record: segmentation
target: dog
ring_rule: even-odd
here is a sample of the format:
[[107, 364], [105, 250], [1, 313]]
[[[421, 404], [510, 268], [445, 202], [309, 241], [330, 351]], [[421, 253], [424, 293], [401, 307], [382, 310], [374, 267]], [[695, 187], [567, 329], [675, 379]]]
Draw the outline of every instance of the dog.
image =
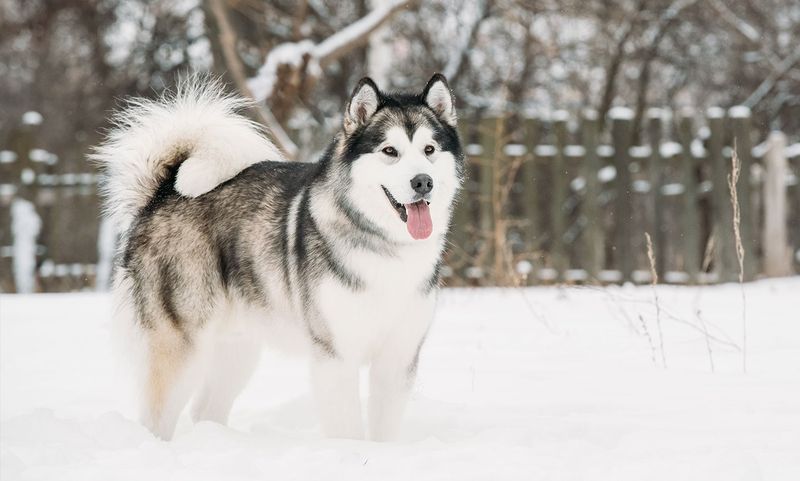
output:
[[[142, 343], [140, 421], [157, 436], [168, 441], [173, 435], [177, 421], [190, 399], [192, 420], [226, 423], [234, 401], [255, 370], [263, 346], [305, 356], [309, 361], [312, 390], [324, 436], [376, 440], [395, 440], [416, 374], [420, 352], [433, 318], [442, 258], [454, 203], [464, 176], [464, 156], [458, 132], [454, 97], [444, 76], [436, 73], [419, 94], [385, 93], [368, 77], [358, 82], [344, 111], [342, 127], [317, 162], [287, 162], [258, 126], [240, 114], [249, 103], [225, 92], [218, 82], [193, 77], [156, 101], [134, 99], [114, 117], [115, 126], [91, 156], [103, 168], [105, 208], [121, 235], [114, 280], [115, 323], [124, 323]], [[366, 427], [363, 422], [358, 369], [369, 365], [369, 390]]]

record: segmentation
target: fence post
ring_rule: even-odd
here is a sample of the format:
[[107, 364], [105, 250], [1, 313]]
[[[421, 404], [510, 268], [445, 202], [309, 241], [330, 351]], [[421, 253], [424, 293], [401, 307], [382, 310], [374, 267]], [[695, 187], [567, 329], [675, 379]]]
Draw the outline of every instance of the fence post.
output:
[[678, 134], [682, 149], [682, 182], [684, 187], [682, 217], [683, 221], [682, 231], [684, 260], [683, 268], [689, 276], [690, 283], [697, 283], [700, 269], [702, 248], [699, 234], [698, 197], [697, 160], [692, 153], [691, 146], [693, 138], [692, 127], [694, 113], [690, 111], [682, 111], [678, 123]]
[[20, 126], [11, 134], [10, 143], [16, 158], [17, 176], [16, 180], [17, 190], [15, 197], [11, 204], [12, 264], [13, 277], [16, 291], [20, 293], [30, 293], [36, 291], [36, 269], [37, 241], [42, 228], [42, 221], [36, 210], [36, 166], [31, 158], [31, 152], [35, 147], [37, 135], [40, 129], [43, 117], [37, 112], [26, 112], [21, 119]]
[[565, 160], [564, 149], [567, 144], [567, 127], [568, 115], [566, 111], [559, 111], [554, 114], [553, 125], [553, 130], [555, 138], [555, 154], [551, 166], [551, 186], [552, 190], [550, 219], [551, 229], [551, 236], [550, 254], [552, 261], [552, 265], [556, 272], [558, 280], [563, 280], [568, 266], [568, 261], [564, 244], [565, 222], [565, 213], [564, 206], [566, 199], [569, 179]]
[[598, 176], [600, 164], [597, 152], [598, 140], [598, 115], [596, 111], [586, 109], [582, 115], [582, 139], [585, 150], [584, 177], [586, 181], [586, 188], [583, 209], [586, 221], [584, 241], [586, 256], [586, 270], [591, 280], [597, 282], [599, 274], [603, 268], [604, 260], [604, 249], [603, 224], [599, 209], [600, 195], [600, 186]]
[[[529, 151], [522, 167], [522, 191], [523, 210], [526, 221], [524, 231], [526, 252], [530, 254], [540, 247], [540, 219], [538, 202], [539, 182], [537, 175], [537, 160], [535, 149], [540, 139], [540, 124], [539, 119], [532, 117], [524, 120], [524, 144]], [[536, 280], [535, 270], [527, 274], [527, 285], [534, 285]]]
[[[471, 175], [474, 170], [472, 166], [473, 160], [469, 154], [470, 138], [462, 122], [459, 126], [459, 135], [464, 151], [464, 179], [452, 214], [450, 238], [452, 244], [457, 249], [455, 254], [453, 248], [449, 250], [447, 259], [449, 268], [453, 269], [452, 274], [455, 279], [461, 279], [464, 266], [470, 257], [470, 236], [469, 229], [475, 226], [471, 219], [474, 196], [470, 189], [472, 180]], [[456, 272], [457, 268], [462, 268], [462, 272]]]
[[499, 162], [497, 158], [497, 134], [499, 118], [495, 117], [486, 117], [480, 120], [479, 136], [482, 153], [482, 158], [479, 181], [480, 185], [479, 231], [478, 236], [481, 242], [484, 257], [482, 265], [484, 281], [493, 278], [496, 273], [490, 272], [494, 265], [494, 258], [497, 254], [494, 250], [494, 233], [495, 225], [493, 200], [495, 196], [494, 189], [494, 176], [500, 174], [495, 170], [499, 168]]
[[633, 117], [633, 113], [629, 108], [616, 107], [609, 110], [609, 117], [612, 123], [612, 138], [614, 146], [614, 164], [616, 171], [616, 176], [614, 180], [614, 189], [615, 193], [613, 214], [615, 235], [613, 248], [615, 253], [615, 262], [621, 273], [623, 281], [631, 281], [635, 263], [635, 256], [632, 249], [633, 195], [631, 184], [631, 174], [629, 169], [630, 159], [631, 130]]
[[791, 154], [787, 147], [787, 158], [790, 173], [794, 175], [795, 180], [794, 185], [788, 186], [788, 190], [790, 221], [788, 228], [790, 237], [789, 241], [795, 253], [792, 253], [795, 272], [800, 272], [800, 151], [793, 147]]
[[652, 224], [653, 247], [655, 258], [655, 267], [657, 275], [662, 279], [665, 271], [666, 260], [665, 237], [663, 213], [663, 205], [661, 193], [664, 177], [664, 167], [660, 149], [663, 128], [662, 124], [664, 113], [661, 109], [653, 108], [648, 111], [648, 135], [650, 142], [651, 151], [649, 163], [650, 177], [651, 214]]
[[764, 157], [765, 171], [765, 180], [763, 189], [764, 197], [764, 228], [763, 237], [765, 274], [770, 277], [786, 276], [791, 274], [792, 269], [791, 250], [788, 244], [787, 226], [788, 218], [786, 183], [788, 171], [788, 165], [785, 151], [787, 142], [786, 136], [781, 132], [775, 131], [770, 133], [768, 140], [768, 149]]
[[712, 208], [714, 223], [713, 231], [715, 246], [715, 258], [716, 270], [719, 282], [731, 282], [738, 279], [738, 261], [736, 257], [734, 242], [733, 217], [730, 194], [728, 186], [728, 178], [730, 167], [723, 154], [724, 130], [723, 131], [725, 111], [718, 107], [710, 107], [707, 112], [710, 135], [708, 146], [708, 153], [711, 164], [712, 186]]
[[751, 110], [744, 106], [735, 106], [728, 110], [732, 125], [734, 140], [734, 147], [740, 160], [741, 176], [737, 185], [737, 194], [739, 205], [741, 242], [745, 253], [743, 263], [745, 280], [753, 280], [758, 272], [758, 268], [755, 247], [756, 243], [755, 234], [755, 226], [753, 216], [752, 189], [751, 177], [752, 155], [751, 126], [750, 128]]

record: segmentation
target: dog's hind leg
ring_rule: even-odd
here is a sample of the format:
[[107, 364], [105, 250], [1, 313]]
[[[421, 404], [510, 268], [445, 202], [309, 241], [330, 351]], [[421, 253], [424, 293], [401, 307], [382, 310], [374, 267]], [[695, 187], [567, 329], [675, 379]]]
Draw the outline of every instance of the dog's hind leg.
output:
[[147, 350], [146, 355], [146, 368], [141, 405], [141, 419], [143, 424], [161, 439], [168, 440], [172, 437], [177, 421], [187, 402], [195, 385], [196, 373], [192, 365], [196, 359], [194, 346], [191, 341], [187, 340], [183, 333], [169, 326], [162, 325], [146, 333]]
[[236, 399], [249, 380], [259, 361], [261, 349], [261, 343], [242, 335], [219, 338], [212, 347], [213, 351], [207, 362], [202, 386], [193, 401], [192, 410], [192, 418], [195, 422], [202, 421], [211, 421], [226, 425], [232, 407]]

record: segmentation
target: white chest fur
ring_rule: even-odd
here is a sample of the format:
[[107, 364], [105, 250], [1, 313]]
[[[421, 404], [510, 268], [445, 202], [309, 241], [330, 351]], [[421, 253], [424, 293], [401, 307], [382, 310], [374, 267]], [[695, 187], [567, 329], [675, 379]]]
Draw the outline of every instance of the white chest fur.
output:
[[363, 281], [363, 289], [353, 290], [332, 278], [324, 279], [319, 286], [317, 305], [329, 328], [338, 353], [343, 356], [363, 363], [385, 348], [415, 349], [432, 321], [435, 301], [435, 291], [430, 291], [424, 287], [432, 275], [440, 251], [434, 240], [402, 248], [396, 257], [386, 257], [372, 252], [352, 251], [347, 257], [347, 266]]

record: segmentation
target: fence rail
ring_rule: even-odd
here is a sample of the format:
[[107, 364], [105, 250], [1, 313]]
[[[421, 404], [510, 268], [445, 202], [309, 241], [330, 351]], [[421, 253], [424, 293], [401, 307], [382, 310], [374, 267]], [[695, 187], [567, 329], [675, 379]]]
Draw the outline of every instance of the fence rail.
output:
[[[587, 283], [649, 282], [651, 275], [645, 247], [645, 232], [653, 238], [656, 271], [661, 281], [672, 283], [703, 283], [732, 281], [738, 278], [731, 198], [728, 182], [734, 145], [743, 171], [736, 190], [740, 209], [745, 279], [792, 274], [800, 268], [800, 144], [787, 145], [786, 136], [777, 131], [761, 142], [755, 138], [747, 108], [737, 107], [728, 110], [710, 109], [702, 117], [686, 111], [674, 116], [664, 110], [650, 110], [641, 134], [634, 133], [632, 112], [624, 108], [614, 108], [605, 120], [586, 110], [577, 118], [560, 111], [547, 118], [472, 116], [461, 121], [468, 162], [468, 180], [454, 216], [449, 252], [442, 270], [447, 285], [512, 285], [560, 282]], [[36, 139], [42, 124], [40, 115], [27, 112], [0, 155], [0, 292], [63, 291], [108, 286], [114, 237], [109, 225], [100, 222], [96, 172], [64, 172], [58, 156], [38, 147]]]

